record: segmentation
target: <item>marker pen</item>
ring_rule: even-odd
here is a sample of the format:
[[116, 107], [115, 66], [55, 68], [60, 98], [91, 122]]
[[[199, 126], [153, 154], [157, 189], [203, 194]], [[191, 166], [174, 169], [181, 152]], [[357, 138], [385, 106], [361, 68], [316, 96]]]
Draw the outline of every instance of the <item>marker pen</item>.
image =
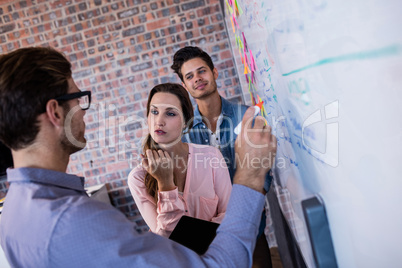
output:
[[[260, 102], [254, 106], [253, 106], [255, 110], [254, 113], [253, 118], [254, 118], [260, 113], [263, 103], [263, 101]], [[242, 122], [240, 122], [236, 127], [234, 130], [234, 133], [238, 136], [241, 131], [241, 126]]]

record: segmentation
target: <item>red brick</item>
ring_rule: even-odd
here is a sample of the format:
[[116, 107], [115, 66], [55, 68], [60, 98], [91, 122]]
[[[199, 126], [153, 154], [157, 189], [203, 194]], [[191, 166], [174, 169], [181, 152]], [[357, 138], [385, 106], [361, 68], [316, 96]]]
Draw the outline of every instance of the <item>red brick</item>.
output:
[[111, 183], [110, 184], [113, 190], [114, 187], [115, 188], [121, 188], [123, 186], [127, 186], [127, 178], [124, 178], [126, 179], [114, 181]]
[[45, 4], [40, 4], [40, 1], [37, 2], [39, 3], [29, 8], [26, 12], [27, 17], [34, 16], [39, 13], [43, 13], [49, 11], [49, 7], [44, 3]]
[[106, 28], [104, 27], [96, 27], [96, 28], [85, 30], [84, 33], [85, 38], [90, 38], [101, 35], [107, 32]]
[[210, 25], [210, 21], [209, 17], [203, 17], [202, 20], [202, 26], [199, 19], [195, 20], [194, 19], [195, 27], [201, 27], [206, 25]]
[[232, 54], [230, 50], [229, 49], [220, 53], [220, 59], [222, 60], [226, 59], [230, 59], [232, 58]]
[[178, 6], [171, 6], [173, 7], [164, 8], [161, 10], [156, 11], [156, 17], [160, 18], [163, 17], [169, 17], [174, 15], [180, 12], [180, 7]]
[[41, 20], [42, 22], [53, 21], [54, 19], [61, 18], [64, 16], [61, 10], [59, 9], [55, 10], [51, 10], [53, 11], [42, 15], [41, 16]]
[[98, 181], [96, 179], [92, 178], [86, 178], [85, 181], [85, 186], [93, 186], [98, 184]]
[[170, 21], [169, 18], [165, 18], [157, 21], [147, 23], [146, 26], [147, 31], [154, 31], [152, 30], [163, 28], [170, 25]]
[[178, 4], [173, 1], [175, 0], [166, 0], [166, 2], [168, 6], [172, 5], [176, 5]]
[[18, 31], [10, 32], [6, 34], [8, 42], [9, 41], [20, 40], [22, 38], [29, 36], [29, 32], [27, 33], [25, 33], [25, 30], [20, 30]]

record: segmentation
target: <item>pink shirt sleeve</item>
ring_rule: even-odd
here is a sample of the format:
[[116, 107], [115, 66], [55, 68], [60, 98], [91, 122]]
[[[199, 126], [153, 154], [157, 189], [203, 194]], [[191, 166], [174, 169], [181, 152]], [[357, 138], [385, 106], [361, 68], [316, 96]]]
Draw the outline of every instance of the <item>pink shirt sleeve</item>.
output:
[[217, 215], [211, 219], [212, 222], [221, 223], [225, 215], [226, 211], [227, 204], [228, 204], [232, 188], [229, 172], [223, 157], [220, 151], [216, 148], [214, 148], [216, 155], [217, 159], [219, 159], [219, 164], [211, 165], [214, 170], [214, 187], [216, 194], [218, 198]]
[[184, 202], [179, 196], [177, 186], [175, 190], [160, 192], [158, 194], [158, 201], [156, 205], [153, 198], [147, 193], [144, 181], [146, 173], [145, 169], [140, 164], [130, 172], [128, 179], [129, 188], [137, 206], [143, 218], [151, 230], [153, 232], [163, 236], [168, 237], [175, 227], [183, 214], [184, 216]]

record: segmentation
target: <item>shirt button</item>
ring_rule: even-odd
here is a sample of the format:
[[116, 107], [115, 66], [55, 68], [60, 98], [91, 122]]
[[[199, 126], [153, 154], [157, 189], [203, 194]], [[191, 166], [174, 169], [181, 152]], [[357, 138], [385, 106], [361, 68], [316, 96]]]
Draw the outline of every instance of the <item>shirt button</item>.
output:
[[208, 142], [208, 140], [205, 140], [205, 142]]
[[188, 212], [188, 210], [185, 210], [185, 212]]

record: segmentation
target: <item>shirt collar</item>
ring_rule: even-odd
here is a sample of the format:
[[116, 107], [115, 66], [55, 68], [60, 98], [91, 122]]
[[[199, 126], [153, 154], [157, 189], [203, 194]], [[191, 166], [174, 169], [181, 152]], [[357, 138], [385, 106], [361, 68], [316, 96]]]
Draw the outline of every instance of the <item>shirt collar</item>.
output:
[[[234, 112], [233, 114], [232, 104], [224, 98], [223, 99], [220, 95], [221, 103], [221, 114], [226, 117], [230, 117], [229, 118], [233, 117]], [[200, 123], [202, 123], [202, 115], [201, 115], [199, 110], [198, 105], [196, 105], [194, 113], [194, 117], [193, 126], [195, 126]]]
[[46, 169], [34, 168], [29, 168], [25, 167], [23, 168], [19, 168], [13, 169], [11, 168], [7, 169], [7, 177], [9, 182], [34, 182], [53, 185], [65, 188], [69, 188], [74, 190], [85, 191], [84, 186], [84, 178], [62, 172], [55, 171]]
[[222, 112], [223, 116], [229, 117], [229, 118], [233, 117], [234, 113], [233, 112], [233, 103], [232, 103], [225, 99], [221, 97], [222, 105]]

